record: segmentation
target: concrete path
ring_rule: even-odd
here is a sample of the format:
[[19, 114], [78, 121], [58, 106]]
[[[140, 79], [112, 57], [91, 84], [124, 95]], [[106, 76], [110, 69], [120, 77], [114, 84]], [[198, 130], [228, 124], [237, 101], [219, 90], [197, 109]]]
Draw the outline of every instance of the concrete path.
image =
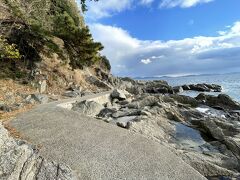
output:
[[[40, 153], [45, 157], [55, 161], [64, 163], [68, 165], [78, 173], [80, 179], [86, 180], [90, 179], [97, 180], [101, 179], [106, 180], [125, 179], [130, 180], [152, 180], [156, 179], [163, 180], [173, 179], [180, 180], [195, 180], [206, 179], [195, 170], [161, 144], [129, 131], [96, 119], [84, 116], [72, 111], [59, 107], [59, 104], [76, 101], [78, 99], [71, 99], [58, 102], [41, 105], [31, 111], [21, 115], [10, 123], [14, 127], [30, 140], [33, 144], [37, 144], [42, 146]], [[82, 100], [108, 94], [104, 93], [93, 96], [82, 98]]]

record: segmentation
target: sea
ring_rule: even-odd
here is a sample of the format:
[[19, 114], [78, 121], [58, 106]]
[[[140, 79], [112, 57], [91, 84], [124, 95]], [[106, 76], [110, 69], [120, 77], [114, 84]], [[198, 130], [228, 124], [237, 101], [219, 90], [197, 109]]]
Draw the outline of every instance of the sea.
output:
[[[227, 94], [228, 95], [233, 99], [236, 101], [240, 102], [240, 73], [231, 73], [227, 74], [215, 74], [195, 75], [184, 76], [174, 77], [163, 76], [161, 77], [151, 77], [137, 78], [135, 79], [144, 80], [164, 80], [168, 82], [170, 86], [179, 86], [187, 84], [207, 83], [212, 84], [216, 84], [221, 85], [223, 89], [221, 93]], [[200, 92], [192, 91], [185, 91], [181, 94], [186, 95], [193, 97], [196, 97], [199, 93]], [[218, 95], [219, 93], [210, 92], [206, 94]]]

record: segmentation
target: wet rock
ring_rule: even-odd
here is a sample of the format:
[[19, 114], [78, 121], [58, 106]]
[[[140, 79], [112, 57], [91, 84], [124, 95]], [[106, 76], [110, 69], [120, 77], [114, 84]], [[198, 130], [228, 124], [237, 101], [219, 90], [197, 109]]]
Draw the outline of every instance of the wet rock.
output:
[[209, 92], [211, 91], [216, 92], [220, 92], [222, 91], [222, 87], [220, 85], [212, 84], [208, 84], [205, 83], [201, 84], [194, 84], [186, 85], [182, 86], [184, 90], [190, 90], [202, 92]]
[[220, 107], [227, 110], [240, 110], [240, 104], [237, 102], [233, 100], [227, 95], [223, 94], [219, 94], [217, 97], [212, 95], [208, 95], [201, 93], [196, 97], [196, 101], [197, 100], [202, 103], [211, 107]]
[[214, 84], [203, 84], [206, 86], [212, 91], [217, 92], [221, 92], [222, 91], [222, 87], [220, 85]]
[[195, 84], [191, 84], [190, 86], [189, 84], [190, 90], [204, 92], [210, 92], [211, 90], [204, 84], [199, 84], [193, 85]]
[[102, 109], [103, 111], [104, 107], [104, 106], [94, 101], [88, 101], [87, 100], [73, 104], [73, 106], [72, 110], [79, 112], [82, 114], [90, 116], [95, 116], [99, 114]]
[[124, 100], [126, 99], [126, 97], [123, 91], [116, 89], [112, 91], [114, 92], [111, 93], [111, 96], [113, 99]]
[[174, 94], [175, 93], [182, 93], [184, 91], [182, 87], [180, 86], [177, 86], [173, 87]]
[[188, 85], [184, 85], [182, 86], [183, 90], [191, 90], [191, 89]]

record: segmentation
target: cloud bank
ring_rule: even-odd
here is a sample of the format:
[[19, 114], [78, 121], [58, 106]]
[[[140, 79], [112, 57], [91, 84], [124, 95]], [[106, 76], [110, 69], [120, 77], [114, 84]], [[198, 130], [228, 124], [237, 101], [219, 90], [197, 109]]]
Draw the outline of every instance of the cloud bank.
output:
[[113, 67], [112, 72], [117, 75], [124, 76], [155, 76], [169, 74], [191, 74], [214, 73], [219, 73], [240, 71], [240, 22], [236, 22], [225, 31], [219, 31], [219, 35], [212, 37], [199, 36], [180, 40], [158, 41], [147, 41], [138, 39], [131, 36], [128, 32], [121, 28], [112, 26], [108, 26], [96, 23], [89, 25], [93, 35], [96, 40], [102, 42], [105, 47], [104, 51], [102, 53], [109, 58]]
[[187, 8], [195, 6], [199, 4], [208, 3], [214, 1], [212, 0], [162, 0], [160, 4], [160, 7], [164, 7], [171, 8], [176, 7]]
[[86, 16], [88, 19], [95, 20], [107, 17], [109, 17], [117, 13], [121, 12], [125, 10], [130, 9], [136, 6], [144, 6], [149, 7], [154, 3], [159, 4], [160, 9], [161, 8], [172, 8], [176, 7], [185, 8], [189, 8], [195, 6], [199, 4], [208, 3], [213, 1], [215, 0], [139, 0], [101, 0], [97, 2], [91, 1], [88, 2], [88, 11]]

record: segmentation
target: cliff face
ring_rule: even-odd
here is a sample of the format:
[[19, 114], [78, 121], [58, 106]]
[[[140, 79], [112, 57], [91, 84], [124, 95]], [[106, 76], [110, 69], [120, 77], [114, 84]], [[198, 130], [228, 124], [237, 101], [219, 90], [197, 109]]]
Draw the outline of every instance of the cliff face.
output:
[[80, 12], [74, 0], [61, 0], [57, 1], [53, 0], [0, 0], [0, 52], [1, 56], [0, 61], [0, 79], [7, 78], [16, 79], [22, 82], [30, 84], [35, 87], [43, 81], [47, 81], [49, 92], [60, 93], [70, 85], [74, 84], [80, 86], [84, 89], [89, 90], [97, 90], [97, 88], [88, 77], [93, 77], [98, 80], [102, 81], [102, 74], [109, 75], [111, 67], [108, 60], [99, 54], [103, 47], [100, 43], [94, 41], [88, 28], [85, 24]]

